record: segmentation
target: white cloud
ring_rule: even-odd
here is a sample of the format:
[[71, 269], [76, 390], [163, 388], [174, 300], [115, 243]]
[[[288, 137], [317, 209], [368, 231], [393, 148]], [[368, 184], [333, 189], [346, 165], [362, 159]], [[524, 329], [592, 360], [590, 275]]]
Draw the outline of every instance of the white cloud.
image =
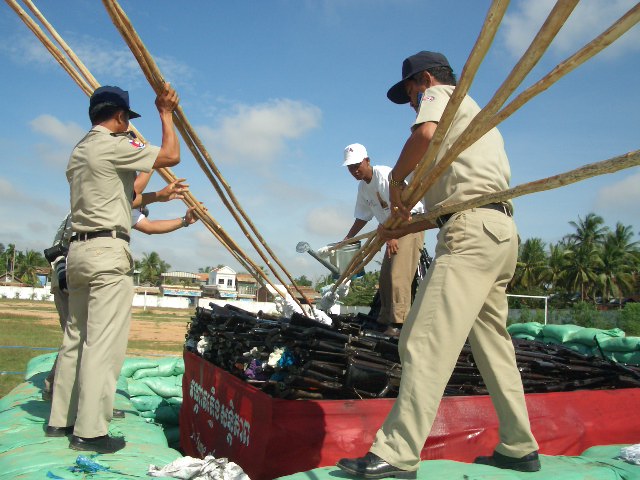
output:
[[30, 126], [34, 131], [47, 137], [53, 141], [53, 143], [36, 143], [34, 146], [37, 157], [47, 164], [54, 167], [61, 167], [66, 166], [72, 148], [85, 133], [86, 129], [73, 122], [64, 123], [55, 117], [47, 114], [42, 114], [30, 122]]
[[0, 200], [5, 201], [15, 201], [17, 202], [25, 199], [26, 197], [25, 195], [15, 189], [11, 182], [9, 180], [0, 177]]
[[320, 125], [321, 111], [316, 106], [288, 99], [279, 99], [252, 106], [237, 105], [229, 115], [221, 119], [216, 127], [200, 126], [197, 130], [217, 161], [221, 163], [240, 163], [248, 165], [270, 164], [279, 156], [284, 154], [286, 140], [298, 138]]
[[638, 216], [638, 205], [640, 205], [640, 170], [635, 173], [630, 175], [617, 183], [604, 187], [597, 193], [595, 203], [595, 211], [612, 211], [621, 214], [626, 214]]
[[[117, 47], [105, 40], [87, 35], [69, 35], [65, 40], [94, 77], [108, 79], [110, 83], [121, 82], [129, 87], [135, 83], [134, 79], [142, 79], [142, 73], [137, 61], [126, 45], [119, 44]], [[5, 51], [13, 61], [21, 65], [35, 65], [41, 67], [49, 67], [60, 68], [57, 62], [37, 38], [32, 35], [22, 35], [0, 46], [0, 50]], [[192, 69], [187, 65], [172, 57], [153, 56], [165, 78], [175, 84], [184, 85], [192, 78]]]
[[305, 220], [305, 228], [308, 232], [326, 237], [329, 236], [333, 238], [343, 238], [348, 231], [353, 222], [352, 210], [343, 208], [339, 206], [326, 206], [313, 209], [309, 211]]
[[65, 123], [51, 115], [43, 114], [31, 121], [30, 125], [35, 132], [40, 133], [54, 140], [62, 146], [73, 147], [83, 136], [86, 132], [86, 129], [74, 122]]
[[[580, 2], [571, 14], [552, 43], [549, 50], [560, 56], [569, 56], [600, 34], [631, 8], [636, 4], [635, 0], [591, 0], [587, 2]], [[508, 51], [515, 57], [521, 56], [529, 45], [544, 22], [555, 3], [554, 0], [521, 1], [513, 12], [508, 12], [505, 16], [503, 22], [503, 40]], [[613, 56], [640, 50], [640, 29], [635, 26], [612, 45], [603, 51], [602, 55]]]

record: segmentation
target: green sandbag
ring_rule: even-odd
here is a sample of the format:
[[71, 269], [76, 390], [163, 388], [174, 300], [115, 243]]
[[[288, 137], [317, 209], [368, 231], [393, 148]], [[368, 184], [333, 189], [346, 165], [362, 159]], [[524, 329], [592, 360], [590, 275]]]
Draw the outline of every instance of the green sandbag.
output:
[[612, 337], [624, 337], [625, 333], [620, 329], [616, 328], [608, 330], [605, 330], [593, 328], [583, 328], [582, 330], [573, 332], [568, 340], [590, 346], [596, 346], [596, 336], [599, 342], [603, 341]]
[[167, 405], [167, 403], [162, 397], [156, 396], [136, 396], [129, 398], [132, 404], [139, 412], [153, 411], [162, 405]]
[[[171, 397], [182, 396], [182, 374], [174, 376], [145, 377], [140, 379], [129, 379], [129, 393], [133, 396], [139, 393], [133, 393], [135, 392], [140, 392], [139, 394], [151, 395], [154, 394], [164, 398]], [[151, 393], [148, 392], [149, 389]]]
[[590, 346], [575, 342], [570, 342], [562, 343], [562, 346], [566, 347], [581, 354], [588, 356], [594, 356], [594, 348]]
[[148, 377], [157, 377], [161, 376], [166, 377], [179, 375], [184, 373], [184, 362], [182, 358], [174, 357], [166, 358], [159, 359], [156, 365], [152, 367], [139, 369], [132, 376], [132, 378], [137, 379]]
[[144, 382], [140, 380], [136, 380], [128, 379], [127, 384], [127, 390], [130, 396], [130, 397], [143, 396], [148, 396], [146, 395], [152, 396], [156, 393]]
[[130, 377], [137, 371], [141, 369], [152, 368], [157, 366], [157, 361], [146, 358], [141, 358], [136, 357], [132, 358], [126, 358], [123, 365], [121, 370], [120, 375], [126, 377]]
[[602, 339], [598, 338], [599, 343], [601, 348], [605, 351], [610, 352], [627, 352], [640, 351], [640, 337], [618, 337], [616, 338], [608, 338]]
[[612, 360], [621, 363], [632, 365], [640, 365], [640, 350], [635, 352], [605, 352], [605, 355]]
[[527, 340], [532, 341], [538, 341], [539, 339], [539, 337], [529, 335], [522, 333], [517, 334], [511, 335], [512, 338], [519, 339]]
[[153, 419], [157, 423], [165, 425], [178, 425], [179, 413], [180, 408], [176, 406], [167, 405], [163, 405], [152, 411], [148, 411], [140, 412], [140, 416], [144, 418]]
[[38, 356], [31, 359], [28, 363], [26, 368], [25, 379], [29, 379], [36, 374], [44, 372], [49, 372], [53, 366], [57, 355], [57, 351], [54, 352]]
[[539, 336], [544, 327], [544, 325], [537, 322], [527, 322], [525, 323], [516, 323], [511, 325], [507, 327], [509, 334], [513, 337], [517, 335], [517, 338], [525, 338], [519, 335], [524, 334], [533, 337]]
[[570, 324], [566, 325], [545, 325], [542, 330], [542, 334], [545, 339], [551, 339], [555, 341], [547, 343], [563, 343], [573, 339], [572, 336], [577, 332], [584, 330], [584, 327]]

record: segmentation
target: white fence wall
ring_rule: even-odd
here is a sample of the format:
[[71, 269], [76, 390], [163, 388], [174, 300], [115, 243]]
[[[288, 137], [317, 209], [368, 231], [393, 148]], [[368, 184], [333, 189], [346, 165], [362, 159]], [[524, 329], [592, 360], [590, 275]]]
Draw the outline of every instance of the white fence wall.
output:
[[50, 291], [50, 286], [44, 287], [24, 287], [4, 286], [0, 286], [0, 298], [5, 298], [29, 300], [36, 300], [53, 301], [53, 296]]
[[[136, 307], [149, 308], [167, 308], [188, 309], [193, 308], [188, 298], [183, 297], [136, 294], [133, 299], [132, 305]], [[30, 300], [53, 301], [53, 296], [50, 291], [50, 286], [38, 288], [32, 287], [22, 287], [0, 286], [0, 298], [5, 298]], [[257, 302], [230, 300], [207, 298], [199, 298], [197, 303], [199, 307], [210, 308], [209, 303], [213, 302], [218, 305], [222, 306], [230, 304], [253, 313], [257, 313], [260, 311], [270, 314], [278, 314], [275, 303], [271, 302]], [[359, 307], [335, 305], [331, 308], [330, 313], [337, 314], [355, 314], [359, 312], [367, 314], [371, 307]]]

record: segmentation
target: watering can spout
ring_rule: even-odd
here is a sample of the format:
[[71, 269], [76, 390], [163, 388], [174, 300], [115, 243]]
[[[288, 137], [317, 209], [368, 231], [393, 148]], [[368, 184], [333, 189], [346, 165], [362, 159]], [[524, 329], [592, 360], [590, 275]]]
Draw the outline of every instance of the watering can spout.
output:
[[329, 262], [319, 256], [318, 253], [311, 249], [310, 245], [306, 242], [301, 241], [297, 245], [295, 250], [299, 253], [308, 253], [319, 262], [324, 266], [331, 271], [333, 275], [340, 276], [340, 270], [335, 266]]

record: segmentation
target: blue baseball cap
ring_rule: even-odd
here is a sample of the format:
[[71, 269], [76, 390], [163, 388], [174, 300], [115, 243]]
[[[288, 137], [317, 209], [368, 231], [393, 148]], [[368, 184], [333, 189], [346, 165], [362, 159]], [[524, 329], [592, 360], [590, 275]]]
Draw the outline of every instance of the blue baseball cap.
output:
[[89, 109], [90, 113], [95, 106], [102, 105], [113, 105], [122, 108], [127, 111], [129, 115], [129, 119], [138, 118], [142, 116], [130, 109], [128, 92], [123, 90], [116, 86], [101, 86], [96, 89], [91, 96]]
[[431, 68], [445, 66], [451, 68], [447, 59], [443, 54], [436, 52], [422, 51], [405, 59], [402, 66], [402, 79], [388, 90], [387, 95], [388, 99], [397, 104], [405, 104], [410, 102], [410, 99], [406, 93], [404, 82], [417, 73], [427, 70]]

